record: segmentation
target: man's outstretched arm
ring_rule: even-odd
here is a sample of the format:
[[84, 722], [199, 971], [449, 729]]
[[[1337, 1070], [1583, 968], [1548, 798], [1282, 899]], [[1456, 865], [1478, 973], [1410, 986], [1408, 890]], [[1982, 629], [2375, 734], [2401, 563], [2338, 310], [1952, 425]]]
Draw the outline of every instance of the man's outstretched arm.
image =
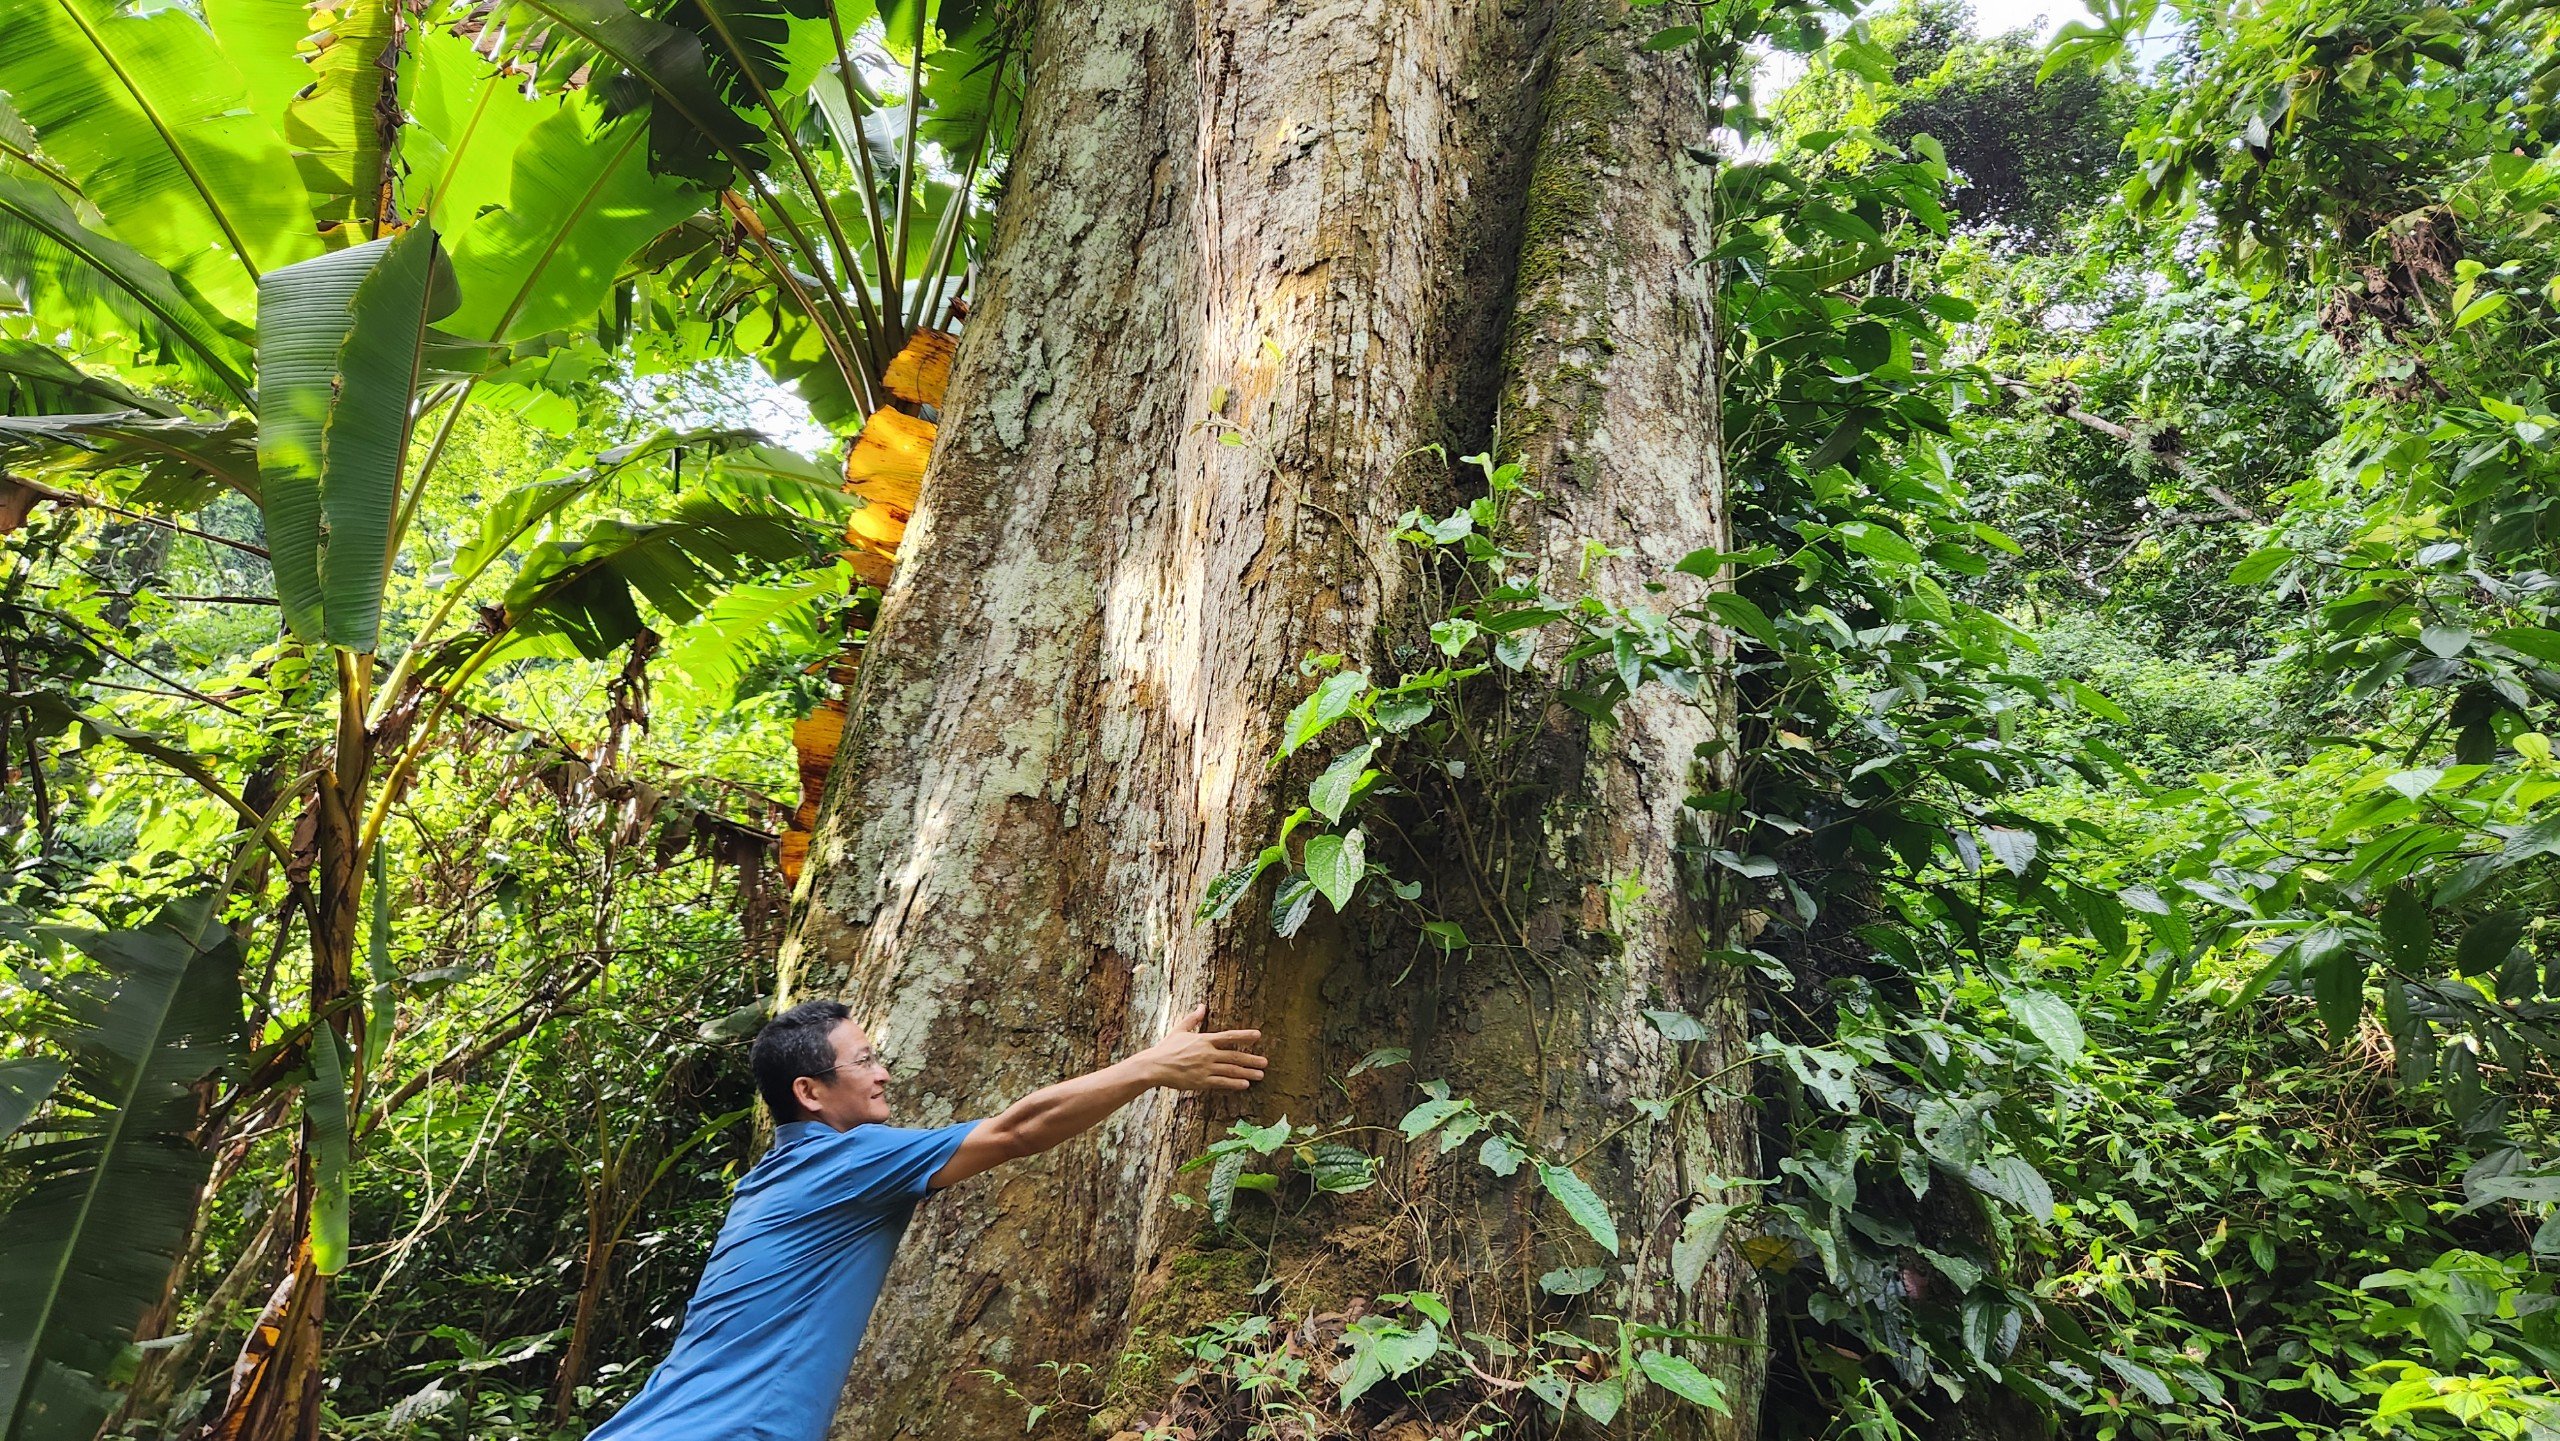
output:
[[978, 1124], [930, 1181], [938, 1190], [1006, 1161], [1044, 1152], [1089, 1129], [1146, 1091], [1162, 1086], [1185, 1091], [1244, 1089], [1264, 1076], [1268, 1061], [1248, 1049], [1260, 1041], [1260, 1031], [1247, 1029], [1200, 1033], [1206, 1007], [1201, 1005], [1182, 1018], [1162, 1041], [1107, 1067], [1038, 1090], [1017, 1101], [1000, 1114]]

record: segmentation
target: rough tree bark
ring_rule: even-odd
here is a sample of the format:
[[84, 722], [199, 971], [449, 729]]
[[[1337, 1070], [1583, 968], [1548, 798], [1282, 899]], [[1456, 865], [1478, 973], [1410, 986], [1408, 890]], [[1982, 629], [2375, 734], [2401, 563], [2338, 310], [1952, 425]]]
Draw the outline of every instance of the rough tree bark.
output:
[[[1558, 1158], [1590, 1149], [1644, 1097], [1666, 1095], [1741, 1055], [1740, 997], [1700, 963], [1713, 918], [1685, 813], [1713, 716], [1647, 696], [1604, 734], [1529, 700], [1539, 798], [1488, 809], [1486, 845], [1426, 832], [1416, 863], [1451, 897], [1500, 874], [1469, 930], [1502, 942], [1403, 976], [1414, 946], [1356, 915], [1276, 941], [1251, 904], [1217, 928], [1192, 921], [1208, 881], [1258, 850], [1304, 775], [1266, 765], [1311, 653], [1342, 653], [1384, 681], [1414, 634], [1418, 570], [1393, 531], [1409, 506], [1446, 510], [1462, 493], [1448, 455], [1488, 445], [1527, 456], [1543, 498], [1526, 521], [1554, 578], [1623, 599], [1723, 534], [1703, 168], [1684, 148], [1708, 143], [1684, 58], [1647, 55], [1615, 1], [1104, 0], [1042, 9], [1032, 41], [1023, 129], [980, 298], [953, 368], [936, 455], [851, 708], [782, 974], [793, 995], [843, 994], [894, 1060], [903, 1122], [958, 1120], [1154, 1039], [1172, 1013], [1205, 996], [1215, 1024], [1259, 1024], [1276, 1063], [1251, 1112], [1395, 1121], [1430, 1074], [1526, 1117]], [[1202, 1106], [1155, 1097], [1051, 1156], [1009, 1168], [920, 1210], [845, 1399], [836, 1435], [868, 1441], [1019, 1434], [1024, 1413], [980, 1368], [1033, 1383], [1044, 1360], [1092, 1366], [1083, 1400], [1098, 1400], [1135, 1324], [1154, 1333], [1223, 1295], [1188, 1214], [1167, 1202], [1210, 1127]], [[1313, 1311], [1419, 1276], [1499, 1310], [1528, 1257], [1560, 1246], [1526, 1194], [1446, 1171], [1420, 1228], [1384, 1216], [1296, 1238], [1288, 1304]], [[1685, 1197], [1753, 1167], [1737, 1076], [1663, 1127], [1635, 1126], [1592, 1152], [1582, 1169], [1631, 1223], [1628, 1254], [1651, 1268], [1614, 1300], [1626, 1315], [1692, 1315], [1719, 1333], [1755, 1332], [1747, 1279], [1719, 1265], [1691, 1297], [1658, 1282]], [[1681, 1057], [1639, 1015], [1649, 1005], [1709, 1016], [1716, 1034]], [[1750, 1417], [1756, 1382], [1746, 1347], [1699, 1353]], [[1338, 1079], [1378, 1046], [1413, 1050], [1414, 1068]], [[1681, 1411], [1658, 1434], [1739, 1434]], [[1612, 914], [1607, 883], [1633, 877], [1645, 898]], [[1586, 537], [1617, 552], [1584, 571]]]

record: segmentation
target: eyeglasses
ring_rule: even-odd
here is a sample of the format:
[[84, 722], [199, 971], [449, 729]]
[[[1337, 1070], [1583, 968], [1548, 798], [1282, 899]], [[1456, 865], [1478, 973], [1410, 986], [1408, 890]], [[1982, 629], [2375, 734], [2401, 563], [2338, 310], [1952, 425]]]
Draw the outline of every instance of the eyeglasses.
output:
[[884, 1070], [890, 1069], [887, 1059], [875, 1049], [867, 1049], [850, 1060], [829, 1069], [831, 1074], [849, 1071], [860, 1072], [876, 1066]]

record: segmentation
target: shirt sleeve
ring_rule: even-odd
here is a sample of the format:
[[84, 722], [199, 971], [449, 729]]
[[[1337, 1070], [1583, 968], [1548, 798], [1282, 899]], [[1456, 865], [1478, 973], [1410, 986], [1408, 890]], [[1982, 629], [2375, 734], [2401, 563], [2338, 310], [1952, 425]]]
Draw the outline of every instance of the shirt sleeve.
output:
[[929, 1192], [931, 1178], [947, 1163], [978, 1122], [973, 1120], [937, 1128], [919, 1129], [876, 1124], [860, 1126], [844, 1133], [837, 1147], [832, 1180], [835, 1201], [863, 1209], [884, 1208], [913, 1202]]

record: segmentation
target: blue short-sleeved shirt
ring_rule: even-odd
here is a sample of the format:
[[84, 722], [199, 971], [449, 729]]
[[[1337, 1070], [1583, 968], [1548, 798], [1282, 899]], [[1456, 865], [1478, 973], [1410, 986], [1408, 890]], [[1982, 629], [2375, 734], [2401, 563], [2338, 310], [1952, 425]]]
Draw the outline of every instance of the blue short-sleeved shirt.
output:
[[865, 1124], [840, 1133], [817, 1121], [777, 1125], [772, 1146], [741, 1180], [671, 1353], [629, 1405], [591, 1434], [590, 1441], [822, 1441], [913, 1206], [977, 1122], [924, 1130]]

